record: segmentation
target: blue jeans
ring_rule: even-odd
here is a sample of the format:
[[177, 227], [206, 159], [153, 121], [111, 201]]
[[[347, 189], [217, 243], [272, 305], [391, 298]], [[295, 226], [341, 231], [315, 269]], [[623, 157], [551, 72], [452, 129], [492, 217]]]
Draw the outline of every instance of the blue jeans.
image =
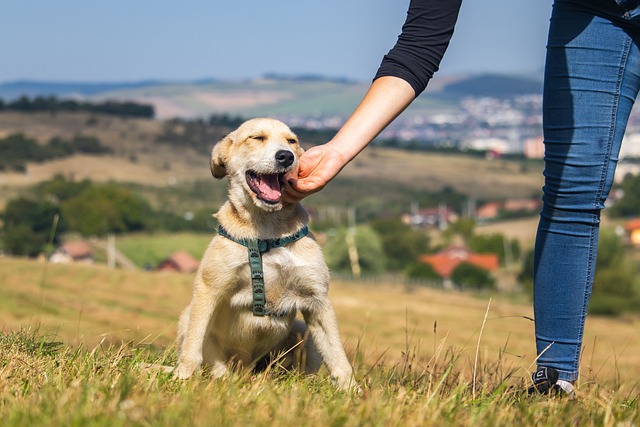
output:
[[640, 86], [640, 24], [638, 0], [556, 0], [552, 11], [547, 49], [543, 105], [543, 121], [545, 148], [545, 184], [543, 190], [543, 204], [536, 238], [534, 269], [534, 310], [538, 366], [553, 367], [559, 371], [561, 380], [572, 381], [577, 380], [585, 319], [593, 283], [601, 211], [612, 185], [620, 147], [629, 115]]

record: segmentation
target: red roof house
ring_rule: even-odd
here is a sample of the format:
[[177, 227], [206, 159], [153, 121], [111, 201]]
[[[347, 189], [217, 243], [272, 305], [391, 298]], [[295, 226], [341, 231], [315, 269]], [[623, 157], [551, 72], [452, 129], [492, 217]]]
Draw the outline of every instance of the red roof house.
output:
[[468, 249], [464, 247], [455, 246], [451, 246], [436, 254], [430, 255], [422, 255], [418, 261], [432, 265], [435, 271], [443, 278], [449, 278], [451, 274], [459, 264], [466, 262], [488, 271], [493, 271], [498, 269], [499, 265], [499, 257], [495, 254], [481, 254], [473, 253]]
[[50, 262], [55, 263], [70, 263], [72, 262], [85, 263], [89, 264], [93, 262], [93, 250], [91, 246], [88, 242], [81, 240], [67, 242], [59, 246], [50, 258]]
[[624, 225], [625, 232], [629, 243], [636, 247], [640, 247], [640, 218], [636, 218], [629, 221]]
[[157, 267], [157, 271], [169, 271], [191, 273], [196, 272], [199, 266], [199, 261], [185, 251], [178, 251], [161, 261]]

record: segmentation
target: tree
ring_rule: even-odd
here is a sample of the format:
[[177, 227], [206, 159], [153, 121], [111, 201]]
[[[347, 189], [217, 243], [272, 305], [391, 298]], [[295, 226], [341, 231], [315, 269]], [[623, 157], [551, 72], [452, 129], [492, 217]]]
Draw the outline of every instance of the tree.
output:
[[509, 251], [512, 260], [517, 259], [520, 255], [520, 245], [516, 239], [508, 240], [502, 233], [495, 233], [497, 234], [485, 235], [475, 235], [471, 236], [468, 242], [469, 248], [474, 251], [480, 253], [492, 253], [498, 255], [501, 263], [505, 264], [506, 258], [506, 251]]
[[534, 266], [534, 250], [530, 249], [526, 254], [523, 262], [522, 269], [518, 275], [517, 279], [519, 283], [523, 285], [526, 290], [531, 291], [533, 288]]
[[37, 184], [34, 188], [34, 193], [41, 198], [50, 198], [60, 203], [78, 195], [92, 186], [92, 183], [86, 179], [78, 182], [69, 180], [62, 175], [58, 174], [48, 181]]
[[[379, 274], [386, 271], [386, 261], [381, 241], [378, 235], [372, 228], [365, 226], [356, 227], [355, 239], [358, 255], [360, 267], [363, 273], [375, 274]], [[351, 266], [346, 239], [347, 229], [343, 228], [336, 231], [334, 235], [329, 238], [325, 247], [325, 254], [327, 263], [332, 270], [344, 272], [351, 272]]]
[[45, 250], [47, 242], [47, 236], [36, 233], [26, 224], [20, 224], [4, 231], [3, 242], [4, 240], [4, 249], [10, 254], [17, 256], [22, 256], [35, 257]]
[[622, 198], [615, 203], [609, 210], [609, 214], [613, 217], [632, 217], [640, 215], [640, 175], [630, 175], [630, 174], [624, 177], [621, 187], [623, 194]]
[[616, 315], [634, 308], [637, 304], [637, 297], [634, 287], [635, 273], [634, 269], [626, 260], [626, 251], [622, 241], [612, 230], [604, 229], [600, 232], [598, 247], [598, 251], [592, 295], [589, 307], [589, 312], [607, 315]]
[[435, 270], [431, 264], [420, 262], [415, 262], [408, 266], [405, 272], [407, 278], [417, 280], [421, 280], [434, 281], [441, 282], [441, 278]]
[[413, 229], [409, 226], [403, 223], [398, 219], [386, 220], [388, 219], [381, 219], [370, 222], [370, 226], [379, 234], [382, 245], [382, 248], [386, 256], [388, 269], [395, 271], [403, 270], [416, 262], [417, 258], [429, 250], [429, 239], [423, 231]]
[[144, 230], [147, 224], [146, 219], [151, 216], [152, 211], [147, 201], [126, 189], [114, 184], [106, 184], [97, 186], [90, 186], [79, 194], [65, 201], [62, 205], [63, 214], [71, 229], [75, 230], [84, 235], [103, 235], [111, 232], [116, 233]]
[[48, 151], [37, 143], [35, 140], [26, 137], [22, 134], [18, 133], [10, 135], [5, 138], [0, 140], [0, 151], [2, 155], [0, 158], [0, 170], [6, 169], [23, 170], [27, 161], [43, 161], [50, 157]]
[[451, 275], [451, 281], [455, 284], [463, 288], [470, 289], [491, 289], [495, 288], [495, 280], [489, 272], [477, 266], [467, 262], [462, 262], [454, 269]]
[[468, 218], [459, 218], [456, 222], [449, 224], [449, 225], [445, 233], [449, 239], [454, 235], [460, 236], [467, 245], [474, 233], [475, 227], [475, 220]]
[[[55, 216], [60, 214], [60, 208], [55, 203], [44, 200], [36, 201], [21, 197], [8, 202], [3, 217], [3, 237], [5, 250], [14, 255], [36, 256], [46, 249]], [[57, 228], [57, 232], [63, 232], [66, 228], [65, 223], [60, 221]], [[58, 243], [59, 233], [53, 235], [53, 244]]]
[[70, 143], [71, 146], [75, 152], [90, 154], [100, 154], [109, 153], [113, 150], [101, 144], [100, 140], [95, 137], [89, 136], [76, 135]]

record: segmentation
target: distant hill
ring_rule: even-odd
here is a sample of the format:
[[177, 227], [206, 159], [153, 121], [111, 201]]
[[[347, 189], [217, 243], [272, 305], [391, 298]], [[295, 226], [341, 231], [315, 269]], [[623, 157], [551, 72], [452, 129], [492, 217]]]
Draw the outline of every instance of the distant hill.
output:
[[[249, 117], [265, 115], [272, 116], [315, 116], [319, 117], [344, 116], [353, 110], [368, 88], [370, 82], [356, 82], [348, 79], [310, 75], [289, 76], [269, 73], [262, 78], [243, 81], [226, 81], [211, 79], [183, 82], [161, 81], [150, 81], [108, 83], [16, 81], [0, 84], [0, 98], [7, 100], [26, 95], [31, 97], [40, 96], [77, 97], [92, 100], [129, 100], [153, 105], [158, 118], [185, 117], [200, 117], [223, 113]], [[460, 98], [471, 96], [484, 96], [501, 98], [529, 93], [541, 93], [541, 81], [525, 77], [494, 75], [475, 75], [469, 76], [438, 76], [431, 82], [424, 95], [419, 97], [406, 114], [422, 114], [426, 111], [456, 109]]]
[[519, 77], [499, 75], [479, 75], [455, 82], [445, 86], [442, 92], [448, 95], [456, 97], [489, 97], [502, 98], [535, 93], [542, 93], [542, 81]]
[[59, 82], [33, 81], [26, 80], [22, 81], [15, 81], [0, 84], [0, 98], [9, 100], [24, 96], [30, 97], [43, 96], [67, 97], [74, 96], [87, 97], [103, 93], [120, 90], [126, 90], [163, 85], [163, 82], [153, 80], [134, 82], [100, 83], [68, 82]]

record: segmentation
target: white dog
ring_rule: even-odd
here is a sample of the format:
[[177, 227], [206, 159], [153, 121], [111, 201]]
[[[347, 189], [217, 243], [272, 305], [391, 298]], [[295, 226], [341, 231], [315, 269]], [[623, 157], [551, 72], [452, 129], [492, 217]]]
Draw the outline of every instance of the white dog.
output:
[[[203, 365], [209, 366], [214, 377], [222, 377], [232, 363], [252, 369], [258, 361], [268, 355], [289, 350], [300, 342], [300, 337], [308, 333], [311, 339], [303, 343], [306, 353], [305, 371], [315, 373], [324, 361], [333, 380], [342, 388], [356, 387], [353, 373], [340, 340], [335, 313], [328, 295], [329, 273], [319, 246], [307, 231], [308, 216], [300, 204], [282, 202], [282, 188], [285, 174], [296, 172], [299, 158], [303, 151], [294, 133], [283, 123], [270, 119], [253, 119], [243, 124], [216, 144], [211, 155], [211, 170], [214, 178], [228, 177], [228, 199], [216, 215], [220, 225], [219, 232], [208, 246], [195, 279], [191, 303], [181, 315], [178, 331], [179, 360], [174, 373], [180, 378], [188, 378]], [[295, 319], [300, 310], [305, 322]]]

